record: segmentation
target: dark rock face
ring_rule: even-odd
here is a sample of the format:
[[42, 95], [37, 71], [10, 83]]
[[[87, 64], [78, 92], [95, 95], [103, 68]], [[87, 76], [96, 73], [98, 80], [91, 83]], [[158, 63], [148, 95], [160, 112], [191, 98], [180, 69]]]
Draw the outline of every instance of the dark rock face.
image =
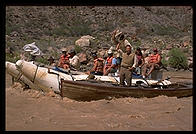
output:
[[115, 47], [111, 39], [111, 33], [116, 29], [118, 29], [125, 33], [129, 42], [132, 43], [134, 48], [138, 46], [148, 48], [156, 47], [166, 55], [173, 47], [178, 47], [186, 50], [187, 57], [193, 57], [192, 46], [193, 46], [192, 35], [192, 15], [193, 11], [191, 7], [185, 6], [171, 6], [173, 7], [165, 6], [106, 6], [57, 6], [6, 6], [6, 53], [9, 52], [9, 47], [14, 48], [13, 53], [19, 53], [23, 52], [22, 47], [26, 44], [35, 42], [42, 51], [47, 55], [51, 55], [58, 58], [61, 53], [60, 49], [63, 47], [68, 47], [70, 46], [75, 47], [76, 45], [80, 46], [79, 53], [85, 53], [86, 57], [81, 57], [82, 61], [81, 63], [87, 63], [92, 60], [91, 51], [96, 50], [102, 58], [103, 55], [103, 49], [108, 50], [111, 46]]

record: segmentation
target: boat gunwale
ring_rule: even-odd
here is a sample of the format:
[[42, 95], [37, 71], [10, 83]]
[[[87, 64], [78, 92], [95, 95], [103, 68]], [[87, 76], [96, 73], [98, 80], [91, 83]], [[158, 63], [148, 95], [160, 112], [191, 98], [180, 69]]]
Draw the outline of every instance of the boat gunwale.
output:
[[[108, 88], [127, 90], [133, 90], [131, 91], [136, 90], [151, 91], [172, 91], [187, 90], [193, 90], [193, 87], [190, 87], [186, 88], [188, 87], [175, 88], [171, 88], [157, 89], [150, 87], [146, 88], [136, 87], [126, 87], [114, 86], [104, 85], [97, 83], [93, 83], [86, 81], [82, 81], [87, 83], [83, 83], [80, 81], [73, 81], [61, 79], [61, 86], [63, 82], [75, 85], [75, 84], [83, 86], [88, 86], [90, 87], [101, 88], [99, 87], [104, 88]], [[62, 91], [62, 86], [61, 89]]]

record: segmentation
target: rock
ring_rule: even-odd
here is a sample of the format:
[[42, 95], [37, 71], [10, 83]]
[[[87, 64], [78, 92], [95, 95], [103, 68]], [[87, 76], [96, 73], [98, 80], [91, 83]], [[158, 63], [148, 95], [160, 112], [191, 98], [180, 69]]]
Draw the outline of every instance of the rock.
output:
[[90, 45], [90, 40], [88, 39], [78, 39], [77, 41], [76, 39], [75, 45], [77, 45], [81, 47], [89, 47]]
[[161, 52], [162, 56], [163, 54], [168, 55], [169, 51], [170, 50], [162, 50]]
[[165, 60], [168, 61], [169, 59], [169, 57], [165, 57]]
[[51, 52], [55, 50], [54, 49], [53, 47], [48, 47], [47, 50]]
[[106, 51], [104, 50], [102, 50], [98, 52], [98, 55], [103, 58], [106, 53]]
[[75, 45], [77, 45], [81, 47], [89, 47], [91, 43], [90, 40], [96, 39], [95, 38], [89, 35], [85, 35], [87, 36], [83, 36], [79, 39], [75, 41]]
[[173, 48], [171, 44], [170, 43], [167, 47], [166, 45], [166, 50], [171, 50]]
[[77, 56], [79, 57], [79, 62], [82, 64], [87, 62], [87, 55], [85, 53], [81, 53]]
[[54, 97], [57, 95], [53, 92], [55, 91], [50, 91], [47, 95], [47, 96]]

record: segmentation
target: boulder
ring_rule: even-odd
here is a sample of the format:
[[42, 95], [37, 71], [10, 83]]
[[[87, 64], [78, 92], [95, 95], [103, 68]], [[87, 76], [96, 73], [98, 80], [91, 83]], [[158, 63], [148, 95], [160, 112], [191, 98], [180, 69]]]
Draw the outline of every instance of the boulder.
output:
[[79, 61], [82, 65], [82, 63], [86, 63], [87, 61], [87, 55], [85, 53], [81, 53], [77, 56], [79, 57]]
[[88, 39], [78, 39], [77, 41], [76, 39], [75, 45], [77, 45], [81, 47], [89, 47], [90, 45], [90, 40]]
[[77, 45], [81, 47], [89, 47], [91, 43], [90, 40], [96, 39], [94, 37], [87, 35], [88, 36], [83, 36], [79, 39], [75, 41], [75, 45]]
[[104, 57], [106, 53], [106, 51], [104, 50], [102, 50], [98, 52], [98, 54], [101, 58], [105, 58]]

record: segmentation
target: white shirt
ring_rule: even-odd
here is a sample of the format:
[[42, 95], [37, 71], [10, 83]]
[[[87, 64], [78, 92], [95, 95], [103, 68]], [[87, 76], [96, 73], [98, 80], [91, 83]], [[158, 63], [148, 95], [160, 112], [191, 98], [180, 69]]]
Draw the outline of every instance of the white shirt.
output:
[[79, 58], [76, 54], [75, 56], [69, 59], [71, 65], [75, 68], [79, 68], [80, 65]]

